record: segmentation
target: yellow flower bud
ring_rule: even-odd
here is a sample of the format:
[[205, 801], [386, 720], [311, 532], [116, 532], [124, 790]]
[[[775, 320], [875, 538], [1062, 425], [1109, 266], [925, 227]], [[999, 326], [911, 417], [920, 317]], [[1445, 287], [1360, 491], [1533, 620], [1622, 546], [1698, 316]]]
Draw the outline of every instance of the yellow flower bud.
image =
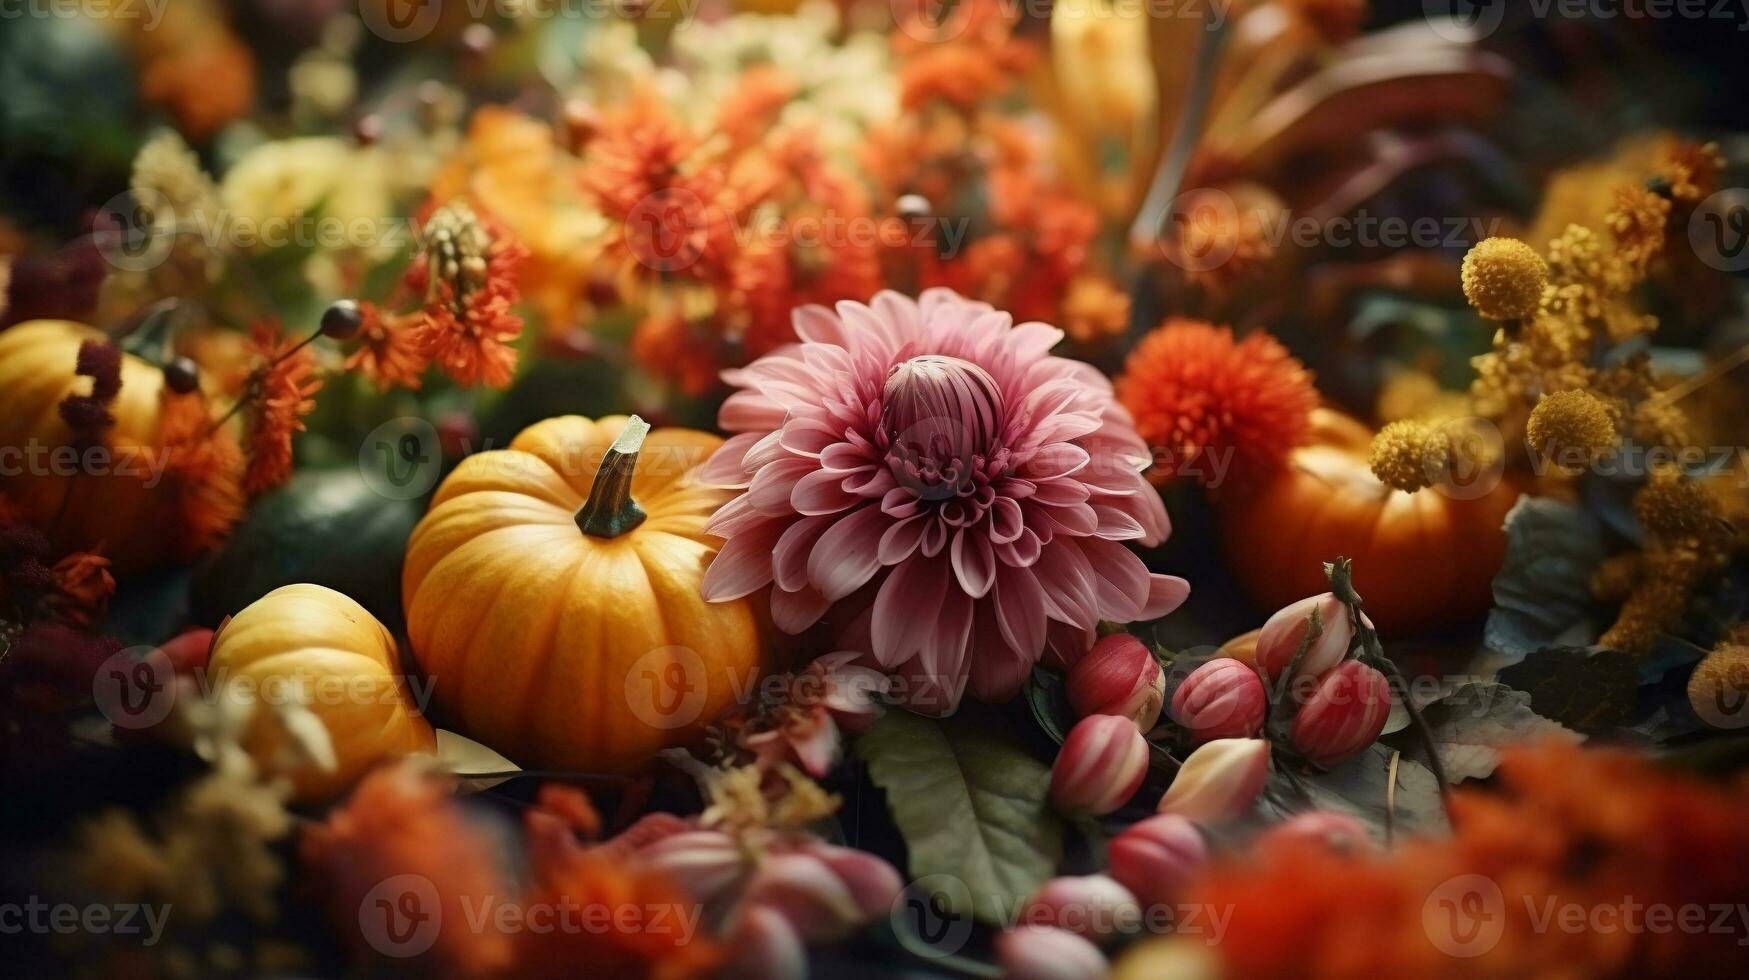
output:
[[1396, 489], [1413, 492], [1428, 486], [1449, 467], [1450, 445], [1442, 429], [1422, 422], [1404, 420], [1391, 423], [1378, 433], [1372, 444], [1368, 465], [1380, 481]]
[[1568, 470], [1576, 470], [1617, 445], [1617, 432], [1608, 408], [1600, 399], [1584, 390], [1574, 389], [1545, 395], [1532, 410], [1526, 426], [1526, 437], [1533, 450]]
[[1479, 242], [1465, 256], [1461, 269], [1462, 286], [1466, 297], [1474, 308], [1484, 317], [1497, 320], [1511, 320], [1529, 317], [1536, 311], [1548, 278], [1548, 266], [1535, 250], [1518, 239], [1495, 237]]

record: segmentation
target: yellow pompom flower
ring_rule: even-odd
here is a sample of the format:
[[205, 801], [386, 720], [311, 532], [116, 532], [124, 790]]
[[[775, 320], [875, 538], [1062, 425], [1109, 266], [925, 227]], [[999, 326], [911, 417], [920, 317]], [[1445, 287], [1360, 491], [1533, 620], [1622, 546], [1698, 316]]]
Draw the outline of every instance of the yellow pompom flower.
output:
[[1554, 392], [1541, 398], [1531, 412], [1526, 427], [1526, 438], [1533, 450], [1567, 470], [1578, 469], [1617, 444], [1617, 431], [1609, 409], [1602, 400], [1583, 389]]
[[1527, 318], [1536, 312], [1548, 280], [1549, 266], [1536, 251], [1520, 240], [1495, 236], [1479, 242], [1466, 254], [1461, 267], [1462, 288], [1468, 301], [1484, 317], [1496, 320], [1513, 320]]
[[1698, 483], [1684, 478], [1676, 466], [1662, 466], [1651, 473], [1646, 484], [1635, 496], [1633, 504], [1637, 520], [1648, 533], [1669, 537], [1699, 534], [1706, 530], [1713, 519], [1713, 510], [1709, 496]]
[[1376, 435], [1371, 447], [1369, 466], [1380, 481], [1391, 487], [1408, 492], [1413, 492], [1431, 485], [1435, 477], [1448, 469], [1450, 460], [1450, 445], [1441, 429], [1421, 421], [1401, 420], [1389, 424]]

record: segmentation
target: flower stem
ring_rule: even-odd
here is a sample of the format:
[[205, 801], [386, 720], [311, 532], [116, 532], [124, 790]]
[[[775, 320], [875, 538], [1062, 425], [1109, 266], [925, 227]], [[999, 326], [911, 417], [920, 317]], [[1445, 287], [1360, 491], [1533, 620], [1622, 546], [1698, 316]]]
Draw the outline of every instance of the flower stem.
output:
[[621, 433], [604, 455], [588, 497], [574, 517], [580, 531], [593, 536], [612, 539], [639, 526], [647, 516], [631, 496], [631, 487], [639, 452], [651, 426], [634, 414], [627, 422]]

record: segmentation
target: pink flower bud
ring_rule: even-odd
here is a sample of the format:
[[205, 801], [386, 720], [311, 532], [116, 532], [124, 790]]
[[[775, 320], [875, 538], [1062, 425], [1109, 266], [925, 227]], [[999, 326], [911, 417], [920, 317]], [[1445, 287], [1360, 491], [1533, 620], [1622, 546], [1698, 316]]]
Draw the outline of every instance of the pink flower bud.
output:
[[1306, 676], [1318, 676], [1333, 667], [1345, 656], [1353, 635], [1353, 628], [1348, 607], [1331, 592], [1296, 601], [1272, 615], [1261, 630], [1256, 644], [1256, 661], [1258, 672], [1267, 680], [1275, 679], [1287, 669], [1309, 628], [1310, 617], [1316, 609], [1320, 627], [1319, 636], [1306, 648], [1296, 674]]
[[692, 830], [663, 837], [637, 851], [637, 860], [660, 869], [699, 903], [710, 903], [729, 894], [750, 870], [747, 854], [732, 837], [717, 830]]
[[1237, 660], [1221, 657], [1199, 666], [1178, 684], [1172, 699], [1172, 718], [1189, 732], [1194, 742], [1200, 743], [1220, 738], [1254, 738], [1262, 728], [1267, 705], [1264, 687], [1256, 671]]
[[1126, 718], [1109, 715], [1093, 715], [1083, 719], [1070, 731], [1053, 766], [1050, 790], [1050, 800], [1062, 812], [1102, 815], [1116, 810], [1134, 795], [1145, 777], [1150, 762], [1147, 743], [1134, 723]]
[[838, 940], [858, 926], [887, 911], [903, 886], [897, 873], [886, 862], [872, 855], [824, 844], [812, 843], [797, 851], [766, 855], [740, 898], [743, 906], [758, 905], [779, 910], [800, 936], [811, 942]]
[[994, 941], [996, 958], [1006, 980], [1101, 980], [1108, 976], [1108, 967], [1103, 955], [1091, 942], [1067, 931], [1046, 926], [1023, 925], [1003, 933]]
[[721, 980], [806, 980], [808, 969], [806, 950], [802, 940], [788, 920], [776, 910], [763, 906], [744, 907], [729, 937], [729, 959], [718, 974]]
[[1103, 637], [1069, 670], [1066, 694], [1077, 714], [1083, 716], [1102, 714], [1129, 718], [1144, 732], [1152, 728], [1158, 719], [1164, 698], [1164, 674], [1158, 661], [1141, 641], [1130, 635], [1118, 633]]
[[1199, 746], [1185, 761], [1157, 807], [1160, 813], [1176, 813], [1198, 822], [1213, 822], [1237, 818], [1248, 812], [1265, 784], [1269, 770], [1270, 744], [1260, 739], [1216, 739]]
[[1208, 860], [1208, 848], [1201, 834], [1190, 820], [1178, 814], [1158, 814], [1131, 825], [1111, 840], [1108, 850], [1109, 875], [1127, 888], [1146, 906], [1170, 905], [1179, 899], [1185, 886]]
[[1374, 849], [1374, 843], [1363, 824], [1351, 816], [1330, 811], [1313, 811], [1298, 814], [1271, 828], [1256, 839], [1253, 846], [1258, 852], [1275, 853], [1305, 849], [1340, 853], [1354, 853]]
[[1319, 677], [1311, 694], [1296, 714], [1289, 733], [1292, 746], [1310, 761], [1321, 766], [1329, 766], [1359, 753], [1378, 739], [1389, 716], [1391, 697], [1388, 681], [1380, 671], [1357, 661], [1345, 661]]
[[1046, 882], [1028, 901], [1022, 911], [1021, 922], [1032, 925], [1051, 926], [1069, 931], [1100, 944], [1118, 934], [1139, 930], [1141, 921], [1141, 911], [1132, 892], [1112, 878], [1102, 875], [1056, 877]]

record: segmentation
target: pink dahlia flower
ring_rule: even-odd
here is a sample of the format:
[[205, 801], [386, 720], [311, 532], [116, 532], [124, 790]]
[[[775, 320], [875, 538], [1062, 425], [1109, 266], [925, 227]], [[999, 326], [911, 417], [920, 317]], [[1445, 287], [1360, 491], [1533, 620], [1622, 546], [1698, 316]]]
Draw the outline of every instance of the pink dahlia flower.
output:
[[1141, 473], [1150, 455], [1104, 376], [1086, 364], [1049, 355], [1063, 331], [1040, 322], [1014, 324], [1010, 315], [940, 288], [914, 299], [883, 291], [870, 302], [798, 307], [792, 317], [801, 340], [724, 376], [737, 390], [724, 404], [718, 422], [735, 435], [708, 461], [705, 480], [747, 490], [713, 515], [707, 530], [727, 540], [702, 582], [706, 598], [726, 601], [770, 586], [774, 622], [793, 635], [830, 616], [841, 649], [862, 651], [881, 667], [911, 680], [906, 700], [915, 709], [953, 710], [968, 682], [975, 698], [998, 701], [1013, 695], [1047, 648], [1072, 659], [1088, 649], [1099, 620], [1126, 622], [1164, 615], [1188, 595], [1183, 579], [1152, 573], [1122, 542], [1160, 543], [1170, 531], [1165, 509]]

